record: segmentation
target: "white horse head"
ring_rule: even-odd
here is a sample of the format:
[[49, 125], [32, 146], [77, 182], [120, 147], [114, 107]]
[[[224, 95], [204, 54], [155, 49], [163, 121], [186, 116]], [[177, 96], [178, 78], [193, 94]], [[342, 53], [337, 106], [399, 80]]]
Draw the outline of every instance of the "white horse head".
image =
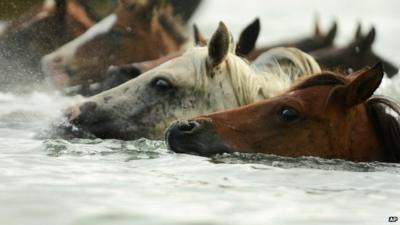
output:
[[277, 95], [287, 89], [299, 76], [308, 75], [320, 72], [319, 66], [310, 56], [295, 49], [281, 48], [273, 50], [262, 56], [269, 61], [262, 63], [261, 59], [252, 67], [243, 59], [235, 55], [231, 36], [224, 23], [220, 24], [207, 47], [195, 47], [183, 55], [163, 64], [120, 86], [87, 99], [68, 110], [71, 122], [101, 138], [135, 139], [139, 138], [162, 139], [166, 128], [176, 119], [188, 119], [198, 115], [213, 112], [234, 108]]

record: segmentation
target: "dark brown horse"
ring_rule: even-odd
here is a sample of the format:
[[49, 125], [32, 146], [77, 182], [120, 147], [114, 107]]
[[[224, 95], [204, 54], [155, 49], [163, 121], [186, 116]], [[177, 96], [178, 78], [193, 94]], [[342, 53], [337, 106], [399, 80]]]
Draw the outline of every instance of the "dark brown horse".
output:
[[1, 73], [2, 87], [7, 83], [15, 83], [22, 82], [29, 83], [36, 79], [40, 78], [40, 61], [43, 56], [51, 52], [58, 47], [73, 39], [81, 34], [94, 24], [94, 20], [86, 12], [83, 6], [76, 0], [58, 0], [53, 3], [45, 3], [34, 8], [14, 21], [10, 21], [0, 37], [0, 56], [4, 65], [0, 68], [10, 70]]
[[400, 111], [400, 106], [383, 97], [370, 97], [379, 86], [383, 77], [383, 67], [379, 64], [372, 68], [362, 70], [346, 77], [342, 75], [326, 72], [309, 78], [300, 83], [282, 95], [257, 103], [233, 110], [198, 117], [193, 120], [176, 122], [169, 129], [166, 135], [167, 142], [173, 151], [184, 153], [194, 152], [203, 155], [208, 155], [225, 152], [265, 153], [291, 157], [312, 156], [333, 159], [340, 159], [356, 161], [371, 161], [400, 162], [400, 122], [398, 118]]
[[320, 64], [323, 67], [330, 70], [336, 70], [338, 69], [346, 72], [350, 71], [355, 71], [363, 68], [366, 66], [370, 66], [375, 64], [378, 62], [382, 62], [384, 66], [385, 71], [388, 77], [392, 77], [398, 73], [398, 68], [391, 63], [383, 59], [374, 52], [372, 48], [376, 36], [376, 32], [373, 26], [366, 36], [362, 35], [361, 30], [361, 26], [359, 25], [356, 32], [354, 41], [345, 47], [339, 48], [327, 48], [314, 51], [310, 53]]
[[314, 36], [308, 37], [295, 41], [289, 41], [275, 44], [275, 45], [261, 47], [254, 50], [246, 57], [250, 60], [254, 60], [255, 59], [264, 52], [275, 47], [294, 47], [299, 49], [305, 52], [309, 52], [324, 48], [333, 46], [334, 40], [336, 36], [337, 30], [337, 22], [333, 23], [329, 31], [325, 34], [322, 33], [319, 26], [319, 21], [317, 18], [314, 30]]
[[43, 68], [53, 83], [58, 87], [62, 87], [79, 84], [86, 82], [101, 80], [109, 66], [156, 59], [164, 55], [178, 51], [186, 41], [186, 35], [183, 30], [180, 20], [174, 16], [171, 4], [163, 0], [147, 0], [143, 1], [135, 0], [120, 0], [119, 5], [114, 13], [104, 19], [90, 29], [80, 37], [62, 47], [56, 51], [43, 58]]

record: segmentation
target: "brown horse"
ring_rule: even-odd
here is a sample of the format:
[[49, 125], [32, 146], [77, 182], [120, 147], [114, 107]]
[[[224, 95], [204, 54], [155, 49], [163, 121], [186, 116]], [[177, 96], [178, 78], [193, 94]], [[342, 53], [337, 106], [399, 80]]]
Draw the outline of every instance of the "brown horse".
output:
[[122, 65], [127, 63], [144, 61], [158, 58], [169, 53], [178, 51], [186, 41], [186, 36], [184, 32], [179, 19], [174, 16], [171, 4], [163, 0], [120, 0], [119, 5], [114, 13], [104, 19], [90, 29], [80, 37], [62, 47], [56, 51], [44, 57], [42, 65], [44, 70], [47, 74], [52, 82], [58, 87], [62, 87], [80, 84], [84, 82], [101, 80], [109, 66], [114, 65]]
[[[19, 83], [19, 81], [29, 83], [34, 79], [40, 78], [40, 61], [43, 56], [51, 52], [58, 47], [73, 39], [81, 34], [94, 24], [94, 20], [86, 12], [83, 6], [76, 0], [58, 0], [53, 2], [49, 1], [42, 5], [35, 7], [27, 13], [15, 20], [9, 22], [4, 31], [0, 37], [0, 53], [2, 63], [6, 64], [2, 69], [6, 68], [11, 71], [6, 72], [2, 72], [2, 86], [6, 83]], [[9, 78], [3, 76], [14, 76]], [[16, 77], [20, 74], [20, 78]]]
[[329, 31], [325, 34], [322, 33], [319, 25], [319, 21], [317, 18], [315, 25], [314, 32], [314, 36], [304, 38], [296, 41], [289, 41], [275, 44], [275, 45], [261, 47], [254, 50], [246, 57], [250, 60], [254, 60], [255, 59], [264, 52], [270, 49], [277, 47], [294, 47], [299, 49], [305, 52], [309, 52], [324, 48], [333, 46], [334, 39], [336, 35], [337, 31], [337, 24], [338, 23], [334, 22]]
[[374, 52], [372, 48], [376, 36], [376, 32], [373, 26], [366, 36], [362, 35], [361, 31], [361, 27], [359, 24], [355, 36], [354, 41], [347, 46], [340, 48], [327, 48], [314, 51], [310, 53], [320, 64], [323, 67], [330, 70], [335, 69], [339, 69], [345, 71], [355, 71], [363, 68], [366, 66], [370, 66], [375, 64], [378, 62], [382, 62], [384, 66], [385, 71], [388, 77], [392, 77], [398, 73], [398, 68], [391, 63], [383, 59]]
[[167, 142], [172, 150], [178, 152], [192, 152], [204, 155], [236, 151], [250, 153], [265, 153], [291, 157], [310, 156], [358, 161], [371, 161], [400, 162], [400, 122], [398, 118], [400, 111], [400, 106], [383, 97], [370, 97], [379, 86], [383, 77], [383, 67], [379, 64], [372, 68], [361, 70], [347, 77], [333, 73], [327, 72], [306, 79], [282, 95], [257, 103], [233, 110], [201, 116], [193, 120], [177, 122], [170, 127], [166, 135]]

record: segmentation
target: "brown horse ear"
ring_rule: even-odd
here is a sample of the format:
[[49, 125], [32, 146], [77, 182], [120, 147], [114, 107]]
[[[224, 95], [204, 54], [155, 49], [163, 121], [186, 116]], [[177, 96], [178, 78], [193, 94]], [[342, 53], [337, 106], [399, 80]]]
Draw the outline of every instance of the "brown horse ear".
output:
[[207, 40], [199, 30], [196, 24], [193, 24], [194, 40], [196, 46], [206, 46], [207, 44]]
[[319, 15], [316, 15], [315, 17], [314, 32], [314, 36], [318, 37], [322, 36], [322, 35], [320, 27], [320, 19]]
[[221, 21], [217, 30], [213, 35], [210, 41], [208, 48], [208, 64], [212, 67], [218, 66], [218, 65], [224, 61], [227, 56], [230, 49], [231, 36], [229, 31], [225, 24]]
[[359, 22], [357, 26], [355, 34], [354, 39], [355, 42], [361, 39], [362, 37], [362, 26], [360, 22]]
[[324, 41], [325, 43], [332, 44], [336, 36], [337, 32], [337, 30], [338, 26], [336, 20], [331, 27], [331, 28], [326, 36], [325, 35]]
[[384, 71], [382, 63], [378, 63], [373, 67], [369, 69], [364, 70], [360, 72], [357, 72], [349, 77], [354, 76], [353, 80], [345, 86], [344, 97], [344, 101], [347, 106], [350, 107], [354, 106], [363, 102], [370, 98], [381, 83], [384, 75]]
[[260, 26], [260, 20], [261, 19], [257, 18], [243, 30], [240, 35], [239, 40], [237, 44], [236, 51], [236, 55], [243, 56], [245, 56], [251, 52], [255, 47], [260, 31], [261, 27]]
[[361, 40], [360, 45], [360, 47], [359, 45], [361, 51], [363, 50], [367, 50], [371, 49], [372, 46], [375, 40], [376, 36], [376, 32], [375, 27], [372, 27], [368, 34], [367, 34], [363, 40]]

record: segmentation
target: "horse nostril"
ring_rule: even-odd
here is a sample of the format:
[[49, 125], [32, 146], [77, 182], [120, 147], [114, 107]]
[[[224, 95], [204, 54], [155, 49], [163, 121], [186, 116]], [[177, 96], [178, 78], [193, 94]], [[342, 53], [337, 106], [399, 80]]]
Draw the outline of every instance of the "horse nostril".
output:
[[177, 129], [182, 132], [192, 132], [196, 128], [200, 126], [200, 124], [198, 122], [194, 121], [180, 121], [177, 125]]
[[82, 104], [79, 108], [79, 109], [81, 113], [82, 114], [86, 114], [91, 111], [95, 110], [97, 107], [97, 103], [89, 101], [90, 102], [86, 102]]

